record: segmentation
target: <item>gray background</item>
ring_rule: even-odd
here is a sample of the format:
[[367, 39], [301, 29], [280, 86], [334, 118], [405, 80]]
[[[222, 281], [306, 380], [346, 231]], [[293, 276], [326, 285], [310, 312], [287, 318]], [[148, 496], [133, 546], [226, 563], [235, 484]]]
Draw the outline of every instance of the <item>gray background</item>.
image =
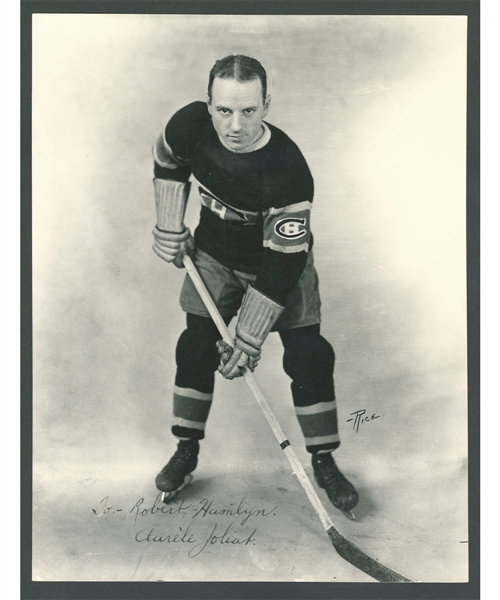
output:
[[[465, 202], [465, 166], [466, 18], [458, 17], [34, 15], [33, 36], [34, 499], [34, 580], [236, 580], [371, 581], [336, 555], [243, 381], [217, 381], [216, 397], [196, 478], [183, 497], [195, 508], [206, 497], [219, 506], [237, 505], [244, 495], [249, 506], [278, 508], [273, 518], [249, 519], [258, 528], [256, 545], [211, 546], [191, 560], [185, 544], [140, 544], [133, 538], [142, 527], [171, 532], [192, 522], [199, 541], [215, 526], [231, 525], [226, 517], [145, 515], [138, 520], [132, 508], [141, 497], [150, 506], [155, 500], [154, 476], [175, 448], [169, 432], [175, 344], [185, 322], [177, 300], [184, 273], [160, 261], [151, 250], [154, 215], [151, 145], [173, 111], [195, 99], [204, 100], [208, 73], [215, 60], [230, 52], [254, 55], [268, 70], [272, 100], [268, 121], [285, 130], [303, 151], [316, 181], [313, 228], [323, 304], [323, 331], [337, 353], [336, 378], [342, 445], [337, 454], [340, 465], [358, 487], [362, 497], [354, 524], [327, 505], [337, 527], [365, 550], [411, 579], [425, 581], [467, 581]], [[257, 378], [302, 461], [310, 472], [281, 360], [280, 342], [273, 334], [266, 343]], [[354, 431], [347, 419], [359, 408], [381, 416]], [[188, 225], [195, 226], [200, 203], [193, 192], [187, 215]], [[101, 515], [104, 497], [114, 509]], [[249, 523], [235, 530], [250, 535]]]

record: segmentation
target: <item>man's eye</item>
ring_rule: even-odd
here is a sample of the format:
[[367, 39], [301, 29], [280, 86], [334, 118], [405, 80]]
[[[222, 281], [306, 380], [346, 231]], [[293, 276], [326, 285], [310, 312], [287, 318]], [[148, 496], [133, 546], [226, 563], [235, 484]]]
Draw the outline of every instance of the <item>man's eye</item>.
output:
[[247, 108], [249, 109], [246, 109], [246, 113], [249, 114], [253, 113], [254, 111], [255, 110], [251, 108]]
[[229, 112], [229, 110], [225, 108], [221, 108], [220, 107], [219, 112], [223, 114], [228, 114]]

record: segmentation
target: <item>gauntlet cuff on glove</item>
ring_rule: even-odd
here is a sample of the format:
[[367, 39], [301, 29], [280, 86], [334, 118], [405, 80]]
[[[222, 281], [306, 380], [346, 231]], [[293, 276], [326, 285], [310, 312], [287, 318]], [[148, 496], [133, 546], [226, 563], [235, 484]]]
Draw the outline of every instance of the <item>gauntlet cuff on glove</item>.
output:
[[184, 216], [191, 185], [190, 181], [186, 183], [170, 180], [156, 178], [153, 180], [154, 186], [158, 229], [169, 232], [182, 232], [184, 229]]
[[249, 285], [245, 294], [236, 329], [236, 334], [239, 339], [255, 348], [260, 349], [273, 326], [285, 308], [269, 298], [250, 285]]

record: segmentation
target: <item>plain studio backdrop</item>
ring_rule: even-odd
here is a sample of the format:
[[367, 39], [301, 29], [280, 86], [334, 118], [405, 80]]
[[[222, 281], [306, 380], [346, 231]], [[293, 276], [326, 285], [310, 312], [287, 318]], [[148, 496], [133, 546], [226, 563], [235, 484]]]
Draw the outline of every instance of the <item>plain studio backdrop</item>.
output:
[[[371, 581], [336, 554], [243, 380], [227, 382], [217, 377], [215, 400], [193, 485], [182, 493], [186, 512], [138, 514], [156, 500], [154, 477], [176, 447], [170, 429], [175, 344], [186, 322], [177, 301], [185, 272], [163, 262], [151, 250], [155, 220], [151, 146], [173, 112], [192, 100], [205, 100], [208, 73], [215, 61], [229, 53], [244, 53], [259, 59], [267, 70], [272, 101], [267, 120], [285, 131], [301, 148], [316, 181], [312, 224], [322, 300], [323, 331], [337, 355], [335, 376], [342, 444], [336, 454], [340, 466], [361, 491], [356, 523], [349, 522], [319, 493], [338, 528], [368, 553], [415, 581], [467, 581], [467, 443], [465, 219], [466, 17], [331, 16], [37, 15], [33, 18], [33, 181], [34, 427], [33, 578], [40, 580], [126, 580]], [[294, 412], [278, 335], [268, 338], [256, 377], [308, 473], [312, 474]], [[244, 540], [255, 530], [251, 543], [211, 543], [193, 558], [193, 542], [144, 542], [148, 531], [168, 535], [189, 527], [198, 544], [214, 530]], [[243, 525], [228, 512], [242, 502], [258, 511]], [[200, 205], [193, 185], [186, 221], [195, 228]], [[353, 428], [353, 412], [378, 416]], [[219, 513], [195, 516], [206, 498]]]

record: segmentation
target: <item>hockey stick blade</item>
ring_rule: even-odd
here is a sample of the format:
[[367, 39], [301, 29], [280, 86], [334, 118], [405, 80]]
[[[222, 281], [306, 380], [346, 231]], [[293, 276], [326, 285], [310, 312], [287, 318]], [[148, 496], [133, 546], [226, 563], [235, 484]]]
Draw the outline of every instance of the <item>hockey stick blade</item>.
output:
[[326, 531], [335, 549], [342, 558], [381, 583], [398, 583], [411, 582], [411, 580], [404, 577], [393, 571], [370, 557], [339, 533], [339, 531], [333, 526]]

